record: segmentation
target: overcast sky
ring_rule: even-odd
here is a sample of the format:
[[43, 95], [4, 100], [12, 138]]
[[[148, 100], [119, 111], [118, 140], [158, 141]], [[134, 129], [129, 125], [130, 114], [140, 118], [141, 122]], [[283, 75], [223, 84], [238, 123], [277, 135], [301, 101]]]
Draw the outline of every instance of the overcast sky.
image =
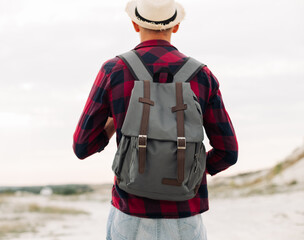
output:
[[[127, 0], [108, 1], [92, 0], [0, 0], [0, 185], [11, 185], [65, 183], [97, 183], [114, 181], [111, 166], [116, 147], [114, 138], [104, 152], [81, 161], [76, 158], [72, 150], [72, 136], [88, 95], [98, 71], [104, 61], [133, 48], [139, 43], [139, 38], [132, 28], [130, 20], [124, 10]], [[207, 1], [182, 0], [186, 13], [186, 18], [177, 34], [173, 36], [172, 43], [182, 52], [198, 59], [207, 65], [219, 80], [224, 102], [234, 124], [240, 147], [239, 162], [225, 173], [229, 174], [269, 167], [281, 160], [304, 141], [304, 16], [304, 0], [217, 0]]]

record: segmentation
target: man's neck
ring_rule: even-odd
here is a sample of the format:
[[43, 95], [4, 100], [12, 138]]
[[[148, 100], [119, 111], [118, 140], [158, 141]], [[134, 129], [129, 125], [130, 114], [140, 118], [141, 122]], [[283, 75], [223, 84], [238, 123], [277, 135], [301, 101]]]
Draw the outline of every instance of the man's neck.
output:
[[171, 34], [166, 34], [158, 33], [156, 34], [140, 34], [140, 38], [141, 42], [142, 42], [150, 40], [164, 40], [168, 42], [171, 42]]

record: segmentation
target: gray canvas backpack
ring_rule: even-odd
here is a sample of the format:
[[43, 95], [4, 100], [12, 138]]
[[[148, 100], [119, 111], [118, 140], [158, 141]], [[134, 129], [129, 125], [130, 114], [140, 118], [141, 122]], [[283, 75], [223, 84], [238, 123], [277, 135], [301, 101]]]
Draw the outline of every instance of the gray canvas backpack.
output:
[[120, 188], [131, 194], [152, 199], [162, 200], [181, 201], [193, 198], [196, 194], [200, 185], [205, 168], [206, 155], [203, 143], [203, 125], [201, 108], [196, 96], [191, 89], [189, 81], [204, 65], [192, 58], [188, 58], [184, 65], [172, 77], [173, 83], [155, 83], [151, 74], [135, 51], [131, 51], [119, 56], [126, 64], [136, 80], [134, 86], [125, 118], [121, 131], [122, 135], [113, 163], [112, 168], [117, 178], [117, 183]]

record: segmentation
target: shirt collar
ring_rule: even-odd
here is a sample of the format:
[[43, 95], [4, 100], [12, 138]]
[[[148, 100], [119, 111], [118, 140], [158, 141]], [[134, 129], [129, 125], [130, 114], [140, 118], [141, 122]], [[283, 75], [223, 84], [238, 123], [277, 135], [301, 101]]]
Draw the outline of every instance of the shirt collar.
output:
[[172, 45], [167, 41], [163, 40], [156, 39], [154, 40], [149, 40], [142, 42], [135, 47], [135, 50], [146, 47], [157, 47], [155, 46], [170, 47], [175, 48], [177, 51], [177, 48]]

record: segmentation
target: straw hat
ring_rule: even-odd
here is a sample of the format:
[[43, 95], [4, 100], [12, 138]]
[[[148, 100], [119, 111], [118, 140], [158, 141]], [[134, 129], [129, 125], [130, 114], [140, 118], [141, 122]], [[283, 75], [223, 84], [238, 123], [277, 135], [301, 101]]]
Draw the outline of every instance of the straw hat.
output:
[[133, 0], [128, 2], [126, 7], [126, 11], [130, 18], [136, 23], [142, 27], [149, 29], [156, 30], [164, 30], [172, 27], [176, 25], [182, 21], [185, 15], [184, 8], [178, 3], [173, 0]]

